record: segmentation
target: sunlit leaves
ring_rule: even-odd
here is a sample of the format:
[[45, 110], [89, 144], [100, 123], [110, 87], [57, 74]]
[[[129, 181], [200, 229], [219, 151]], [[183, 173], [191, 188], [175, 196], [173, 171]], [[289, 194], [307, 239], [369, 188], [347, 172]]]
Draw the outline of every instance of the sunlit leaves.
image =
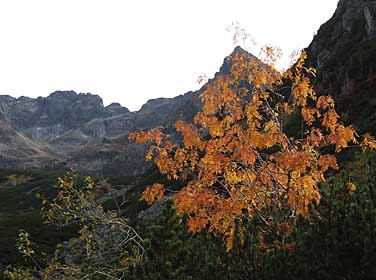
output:
[[320, 199], [320, 195], [319, 195], [317, 187], [318, 182], [315, 177], [308, 175], [304, 175], [306, 176], [299, 177], [291, 181], [292, 186], [290, 188], [288, 194], [288, 203], [292, 206], [295, 211], [297, 215], [301, 215], [306, 216], [309, 214], [309, 206], [312, 201], [319, 203]]
[[[336, 153], [359, 141], [354, 128], [343, 124], [335, 110], [333, 98], [329, 96], [317, 96], [312, 86], [311, 79], [315, 77], [315, 69], [305, 67], [304, 63], [307, 55], [303, 52], [292, 68], [281, 75], [272, 65], [278, 56], [271, 47], [264, 47], [265, 64], [250, 54], [238, 52], [230, 58], [232, 65], [228, 74], [219, 75], [205, 86], [202, 93], [203, 109], [194, 117], [194, 124], [178, 121], [175, 128], [184, 136], [181, 145], [174, 144], [158, 129], [131, 134], [130, 138], [139, 143], [152, 142], [146, 160], [153, 158], [161, 173], [172, 179], [184, 181], [187, 185], [174, 196], [175, 206], [179, 214], [188, 214], [188, 224], [191, 231], [196, 232], [206, 228], [225, 237], [230, 248], [236, 217], [250, 218], [257, 217], [264, 226], [265, 241], [278, 239], [281, 245], [290, 227], [298, 216], [308, 217], [312, 207], [320, 202], [319, 183], [325, 181], [325, 171], [338, 169]], [[284, 121], [296, 112], [301, 118], [301, 133], [292, 136], [284, 133]], [[162, 185], [157, 184], [147, 188], [142, 196], [148, 203], [161, 198], [164, 192]], [[376, 148], [376, 142], [370, 135], [364, 135], [363, 148]], [[280, 89], [283, 82], [290, 86], [289, 95], [282, 93]]]
[[161, 130], [156, 128], [154, 128], [150, 130], [145, 132], [146, 131], [142, 131], [135, 133], [130, 133], [129, 135], [129, 139], [134, 141], [139, 144], [141, 144], [145, 143], [149, 141], [153, 141], [154, 142], [158, 145], [160, 145], [162, 140], [164, 136]]
[[376, 149], [376, 142], [374, 137], [368, 133], [364, 135], [363, 136], [363, 140], [361, 144], [362, 150], [364, 151], [368, 149]]
[[332, 109], [330, 110], [324, 114], [323, 118], [322, 125], [328, 128], [333, 131], [336, 128], [339, 117], [337, 113], [336, 113], [334, 109]]
[[303, 107], [301, 111], [303, 119], [304, 119], [305, 123], [309, 125], [310, 127], [313, 124], [317, 117], [320, 117], [320, 115], [318, 111], [314, 108], [309, 108]]
[[319, 97], [317, 101], [316, 108], [318, 109], [322, 108], [320, 109], [334, 108], [334, 101], [332, 97], [330, 96], [325, 96], [323, 95]]
[[149, 205], [150, 205], [155, 201], [156, 201], [160, 200], [163, 196], [164, 192], [163, 185], [161, 184], [154, 184], [152, 185], [147, 187], [143, 193], [141, 197], [141, 200], [143, 200]]
[[318, 160], [317, 163], [320, 167], [322, 172], [324, 172], [328, 170], [330, 168], [334, 169], [338, 169], [338, 166], [336, 157], [333, 155], [328, 154], [326, 155], [321, 155]]
[[182, 133], [184, 140], [185, 146], [190, 149], [191, 148], [196, 148], [200, 150], [203, 148], [203, 143], [200, 138], [198, 129], [194, 126], [192, 124], [188, 124], [182, 121], [177, 121], [175, 126], [177, 131]]
[[330, 143], [334, 144], [336, 148], [336, 152], [339, 152], [345, 148], [347, 148], [349, 143], [357, 143], [356, 137], [357, 135], [355, 131], [351, 126], [347, 127], [343, 125], [339, 125], [335, 127], [335, 130], [330, 133], [327, 138]]

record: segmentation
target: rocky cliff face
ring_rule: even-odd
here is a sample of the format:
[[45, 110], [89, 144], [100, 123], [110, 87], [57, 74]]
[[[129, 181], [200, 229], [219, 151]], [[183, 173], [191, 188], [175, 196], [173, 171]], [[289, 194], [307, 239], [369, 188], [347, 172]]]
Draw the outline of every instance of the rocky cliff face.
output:
[[104, 107], [102, 100], [99, 96], [90, 94], [78, 94], [72, 91], [58, 91], [45, 98], [40, 97], [36, 99], [25, 97], [15, 98], [8, 96], [0, 96], [0, 148], [2, 152], [0, 159], [0, 168], [64, 168], [71, 167], [84, 172], [109, 174], [117, 172], [124, 174], [131, 174], [143, 172], [146, 167], [143, 157], [145, 147], [139, 146], [129, 142], [126, 137], [130, 132], [157, 126], [172, 127], [177, 119], [192, 119], [194, 114], [199, 110], [200, 102], [197, 94], [190, 92], [172, 99], [164, 98], [148, 101], [139, 112], [132, 112], [116, 103]]
[[375, 109], [376, 79], [376, 0], [340, 0], [337, 9], [333, 16], [329, 21], [322, 25], [307, 50], [309, 57], [309, 64], [317, 68], [318, 72], [317, 86], [318, 92], [328, 93], [336, 97], [339, 110], [343, 113], [343, 117], [354, 123], [357, 128], [361, 130], [371, 130], [376, 131], [376, 113]]

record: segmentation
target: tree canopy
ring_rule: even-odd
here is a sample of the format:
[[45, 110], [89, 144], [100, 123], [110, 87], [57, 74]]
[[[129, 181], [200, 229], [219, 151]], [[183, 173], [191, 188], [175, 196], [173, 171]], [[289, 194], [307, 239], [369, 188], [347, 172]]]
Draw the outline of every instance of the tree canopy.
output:
[[[318, 185], [326, 180], [325, 173], [330, 169], [338, 169], [336, 155], [350, 145], [360, 144], [363, 149], [375, 148], [375, 141], [369, 134], [359, 137], [352, 126], [347, 126], [342, 123], [336, 111], [333, 97], [326, 95], [317, 96], [311, 82], [315, 75], [315, 69], [305, 66], [306, 53], [302, 52], [296, 63], [287, 72], [281, 73], [275, 69], [274, 64], [278, 55], [272, 47], [266, 45], [262, 61], [246, 52], [237, 52], [231, 58], [231, 67], [229, 72], [209, 81], [205, 87], [201, 97], [203, 102], [202, 111], [196, 114], [193, 124], [182, 121], [176, 122], [176, 130], [182, 134], [182, 143], [174, 143], [163, 131], [162, 127], [130, 134], [130, 138], [139, 143], [152, 143], [146, 156], [147, 161], [153, 160], [161, 172], [171, 179], [186, 182], [185, 186], [173, 196], [178, 214], [188, 214], [188, 226], [193, 233], [207, 228], [210, 232], [223, 235], [227, 240], [228, 250], [232, 245], [232, 239], [236, 225], [235, 219], [239, 217], [250, 219], [257, 217], [264, 225], [261, 236], [266, 246], [270, 243], [284, 245], [286, 237], [291, 233], [291, 226], [299, 216], [308, 217], [313, 209], [311, 206], [320, 203], [320, 195]], [[149, 203], [159, 199], [167, 193], [162, 184], [157, 183], [146, 188], [142, 198]], [[300, 133], [289, 134], [286, 130], [286, 124], [294, 113], [300, 117]]]

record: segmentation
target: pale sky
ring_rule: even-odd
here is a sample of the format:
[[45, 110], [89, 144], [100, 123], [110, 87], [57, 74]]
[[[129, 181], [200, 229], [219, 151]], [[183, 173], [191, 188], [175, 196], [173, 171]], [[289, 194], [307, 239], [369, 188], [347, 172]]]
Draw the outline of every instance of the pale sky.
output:
[[[259, 46], [266, 43], [280, 46], [287, 57], [293, 50], [308, 46], [319, 27], [332, 16], [339, 0], [170, 0], [0, 0], [0, 93], [15, 96], [46, 96], [57, 90], [72, 90], [97, 94], [103, 98], [105, 106], [116, 101], [132, 110], [137, 110], [149, 99], [161, 97], [173, 97], [198, 88], [197, 77], [205, 72], [210, 79], [219, 68], [225, 56], [231, 53], [234, 47], [232, 36], [226, 29], [233, 22], [237, 22], [257, 41], [258, 46], [248, 45], [251, 52], [257, 55]], [[286, 58], [279, 65], [287, 66]]]

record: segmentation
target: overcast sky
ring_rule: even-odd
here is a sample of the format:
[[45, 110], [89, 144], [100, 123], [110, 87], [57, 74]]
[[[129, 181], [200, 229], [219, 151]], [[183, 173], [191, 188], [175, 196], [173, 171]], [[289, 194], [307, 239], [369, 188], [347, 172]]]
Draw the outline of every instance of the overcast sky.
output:
[[[332, 16], [335, 10], [338, 0], [222, 0], [59, 0], [0, 0], [0, 94], [8, 94], [16, 97], [24, 95], [32, 97], [45, 96], [56, 90], [72, 90], [97, 94], [103, 98], [105, 106], [116, 101], [132, 110], [137, 110], [149, 99], [160, 97], [173, 97], [198, 88], [197, 77], [204, 73], [211, 77], [219, 69], [225, 56], [233, 51], [232, 33], [225, 30], [233, 22], [238, 22], [260, 45], [267, 43], [280, 46], [287, 55], [294, 49], [306, 47], [319, 27]], [[254, 54], [258, 54], [257, 46], [248, 45]], [[279, 65], [287, 67], [287, 58]]]

